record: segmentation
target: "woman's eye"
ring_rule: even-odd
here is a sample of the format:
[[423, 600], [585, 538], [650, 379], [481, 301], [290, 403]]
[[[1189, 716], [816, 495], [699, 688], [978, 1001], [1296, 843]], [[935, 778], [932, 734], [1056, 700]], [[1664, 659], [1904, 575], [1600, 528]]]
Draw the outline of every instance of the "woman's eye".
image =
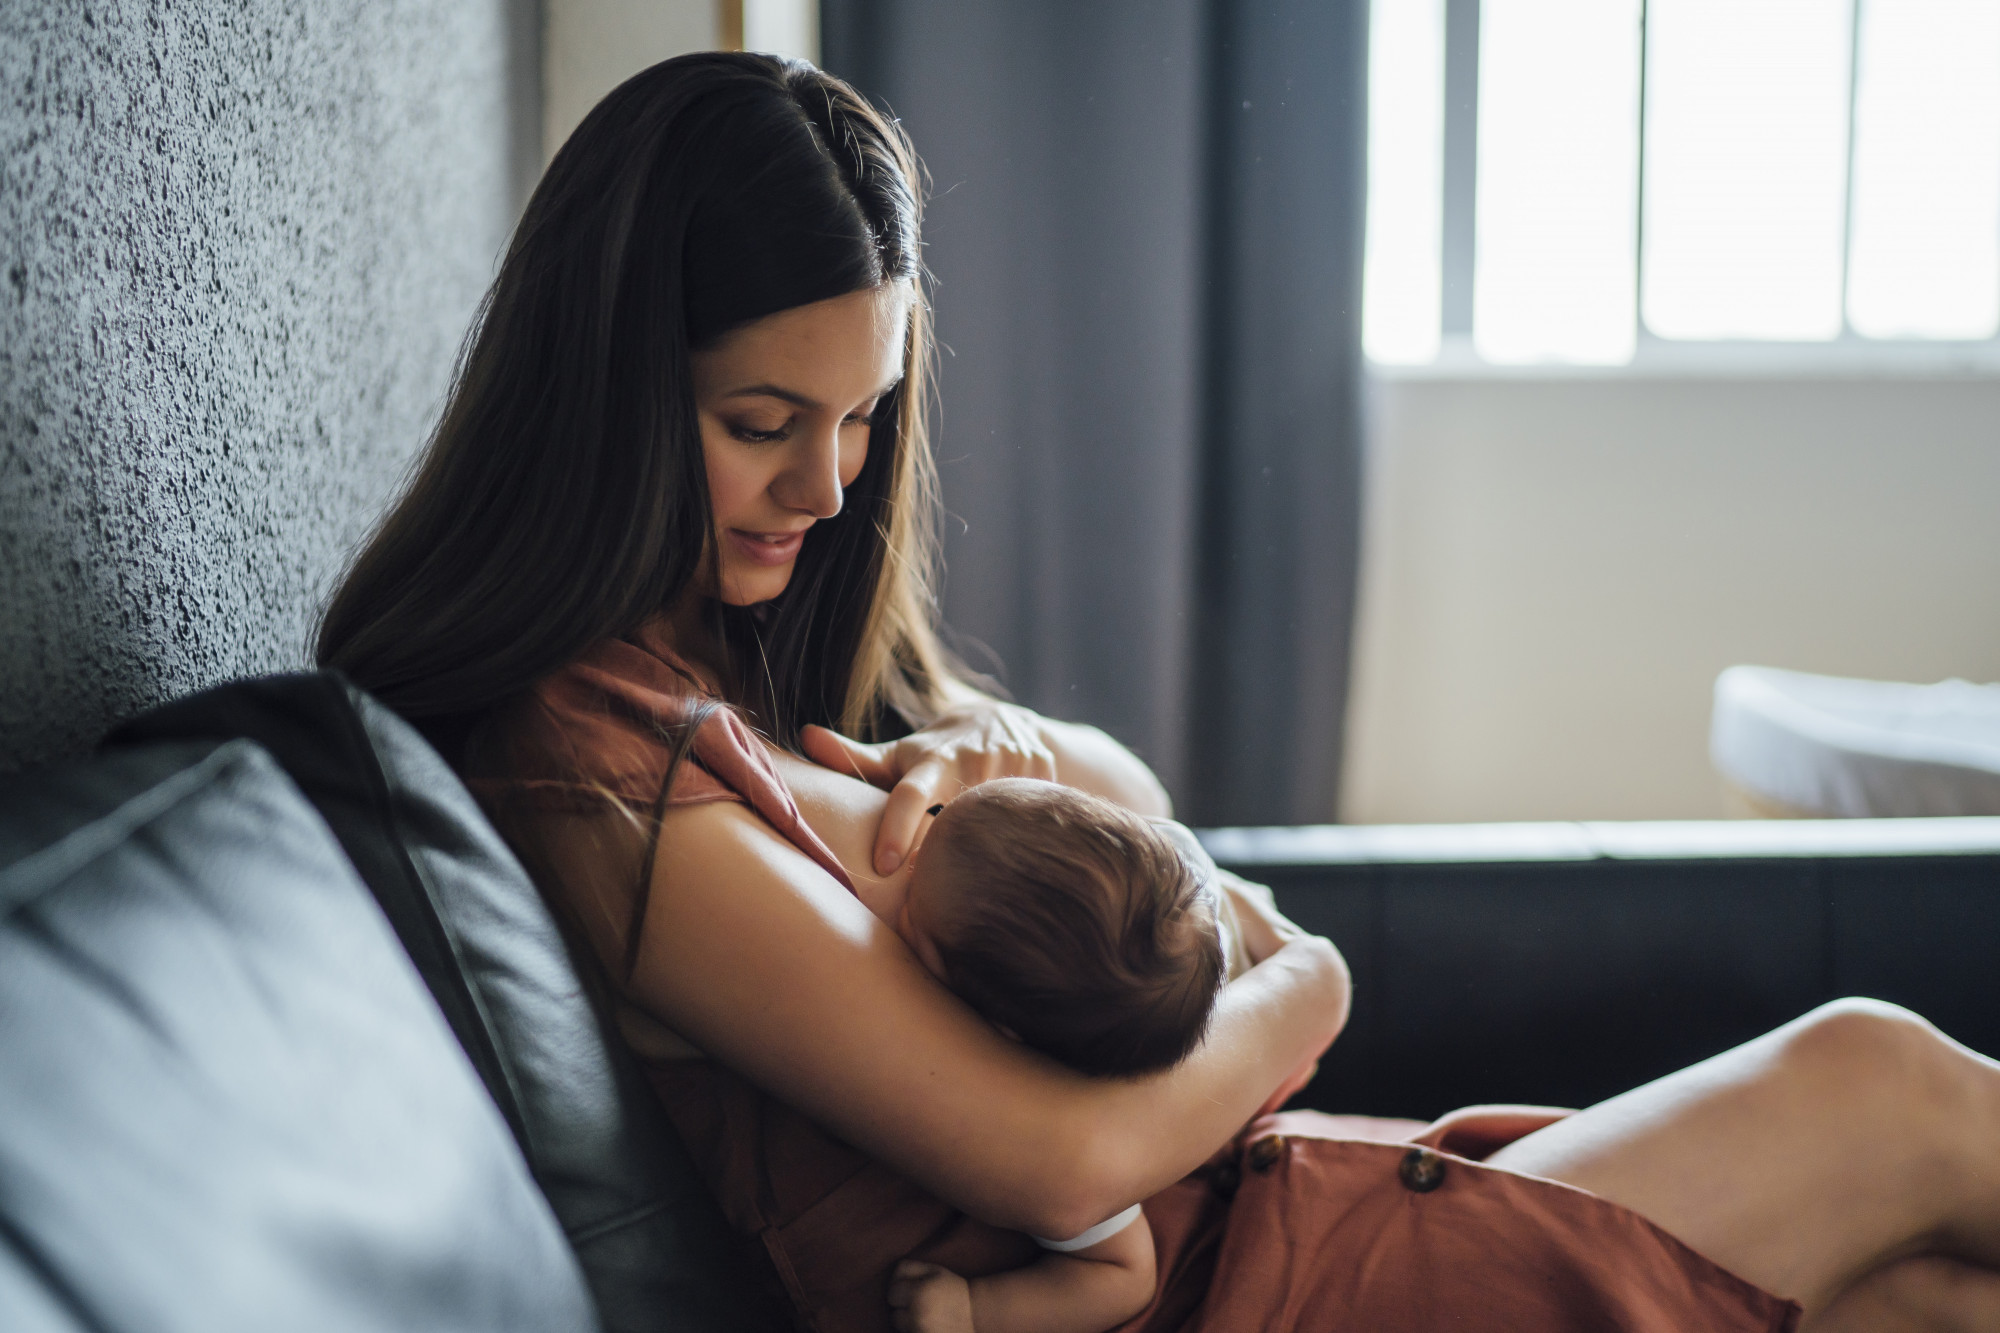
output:
[[783, 426], [770, 430], [757, 430], [745, 424], [731, 424], [729, 429], [732, 436], [741, 441], [753, 444], [764, 444], [781, 442], [790, 436], [790, 423], [786, 422]]

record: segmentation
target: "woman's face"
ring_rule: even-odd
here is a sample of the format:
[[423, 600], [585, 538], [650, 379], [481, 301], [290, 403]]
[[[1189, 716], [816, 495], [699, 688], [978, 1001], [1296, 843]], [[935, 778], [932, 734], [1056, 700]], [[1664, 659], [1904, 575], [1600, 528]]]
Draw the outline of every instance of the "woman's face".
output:
[[805, 533], [814, 523], [840, 513], [844, 490], [861, 471], [868, 449], [871, 416], [881, 398], [902, 378], [910, 293], [907, 284], [897, 283], [780, 312], [739, 328], [692, 358], [695, 394], [714, 521], [715, 584], [724, 603], [744, 606], [775, 598], [788, 585]]

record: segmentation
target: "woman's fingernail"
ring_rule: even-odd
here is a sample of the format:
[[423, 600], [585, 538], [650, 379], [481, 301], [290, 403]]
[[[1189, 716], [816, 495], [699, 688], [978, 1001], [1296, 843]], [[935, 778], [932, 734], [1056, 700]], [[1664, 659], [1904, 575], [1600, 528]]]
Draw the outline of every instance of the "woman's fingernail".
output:
[[901, 857], [897, 853], [886, 851], [878, 854], [876, 862], [878, 874], [887, 875], [894, 872], [901, 862]]

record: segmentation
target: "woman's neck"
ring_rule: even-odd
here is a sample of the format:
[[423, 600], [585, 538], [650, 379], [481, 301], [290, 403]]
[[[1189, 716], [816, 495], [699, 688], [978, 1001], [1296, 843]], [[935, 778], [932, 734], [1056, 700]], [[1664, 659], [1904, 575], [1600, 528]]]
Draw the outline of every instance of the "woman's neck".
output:
[[715, 609], [712, 598], [690, 590], [665, 612], [658, 623], [658, 629], [675, 655], [702, 678], [704, 684], [726, 699], [736, 703], [738, 694], [725, 645], [715, 627]]

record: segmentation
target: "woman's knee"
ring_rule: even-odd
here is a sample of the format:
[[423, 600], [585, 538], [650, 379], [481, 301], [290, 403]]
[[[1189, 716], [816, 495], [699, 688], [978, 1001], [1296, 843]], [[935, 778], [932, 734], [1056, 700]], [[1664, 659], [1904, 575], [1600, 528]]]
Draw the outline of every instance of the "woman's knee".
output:
[[1912, 1011], [1884, 1001], [1862, 998], [1845, 998], [1825, 1003], [1776, 1033], [1781, 1041], [1780, 1063], [1790, 1075], [1827, 1090], [1845, 1102], [1874, 1093], [1885, 1094], [1902, 1105], [1919, 1096], [1948, 1097], [1955, 1089], [1958, 1059], [1953, 1048], [1932, 1024]]

